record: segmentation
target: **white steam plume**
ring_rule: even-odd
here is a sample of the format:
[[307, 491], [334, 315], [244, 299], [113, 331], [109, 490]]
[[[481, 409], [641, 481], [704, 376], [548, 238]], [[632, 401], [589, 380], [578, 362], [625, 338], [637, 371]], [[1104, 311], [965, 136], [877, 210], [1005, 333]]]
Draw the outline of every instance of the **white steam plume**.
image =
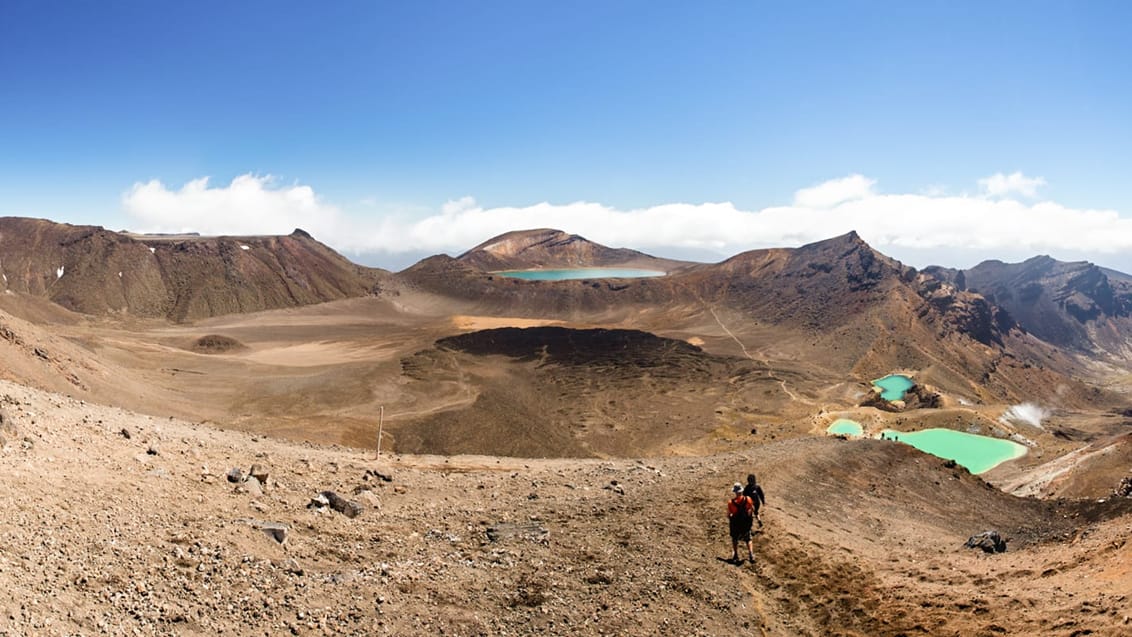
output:
[[1051, 414], [1049, 410], [1033, 403], [1028, 402], [1012, 406], [1006, 410], [1001, 419], [1006, 422], [1020, 422], [1025, 423], [1040, 429], [1044, 429], [1041, 422]]

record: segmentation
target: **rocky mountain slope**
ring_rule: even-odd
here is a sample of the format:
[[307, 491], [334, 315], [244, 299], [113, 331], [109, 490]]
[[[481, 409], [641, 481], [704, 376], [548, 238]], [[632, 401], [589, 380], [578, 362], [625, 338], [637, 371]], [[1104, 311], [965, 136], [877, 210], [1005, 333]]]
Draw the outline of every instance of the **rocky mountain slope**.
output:
[[981, 294], [989, 301], [1007, 311], [1019, 325], [1039, 338], [1055, 346], [1096, 355], [1107, 355], [1123, 361], [1132, 360], [1132, 280], [1126, 275], [1106, 270], [1088, 262], [1061, 262], [1046, 256], [1037, 256], [1021, 263], [1009, 264], [998, 261], [986, 261], [968, 270], [954, 270], [935, 267], [924, 270], [928, 274], [955, 284], [958, 288]]
[[44, 297], [68, 309], [88, 314], [124, 314], [140, 317], [159, 317], [182, 321], [220, 315], [299, 306], [375, 293], [386, 272], [357, 266], [299, 229], [287, 236], [219, 237], [139, 235], [108, 231], [100, 227], [59, 224], [44, 220], [8, 217], [0, 219], [0, 273], [3, 289]]
[[[1057, 386], [1075, 387], [1068, 377], [1075, 371], [1072, 363], [1053, 348], [1018, 329], [1010, 316], [981, 296], [946, 281], [920, 274], [874, 250], [853, 233], [794, 249], [771, 249], [746, 252], [721, 263], [688, 266], [661, 278], [564, 281], [525, 281], [500, 277], [444, 255], [426, 259], [398, 275], [410, 286], [464, 302], [477, 314], [624, 324], [644, 329], [715, 331], [722, 337], [713, 344], [753, 360], [765, 361], [770, 350], [778, 350], [791, 359], [816, 362], [833, 377], [876, 377], [898, 368], [928, 370], [927, 380], [976, 398], [1014, 400], [1032, 391], [1049, 392]], [[1077, 387], [1066, 399], [1079, 402], [1086, 398]], [[1037, 358], [1043, 360], [1040, 370], [1025, 361]]]
[[[0, 495], [8, 505], [0, 525], [0, 631], [6, 634], [305, 635], [720, 635], [1120, 635], [1132, 625], [1132, 556], [1127, 549], [1132, 500], [1046, 501], [1008, 496], [957, 468], [898, 443], [813, 438], [741, 448], [708, 457], [577, 461], [387, 455], [340, 447], [292, 443], [170, 419], [157, 419], [0, 382], [3, 435], [0, 441]], [[732, 564], [723, 511], [730, 484], [755, 469], [769, 497], [764, 527], [755, 534], [755, 563]], [[1006, 553], [990, 554], [962, 547], [967, 537], [992, 528], [1008, 539]], [[329, 490], [340, 509], [316, 503]]]

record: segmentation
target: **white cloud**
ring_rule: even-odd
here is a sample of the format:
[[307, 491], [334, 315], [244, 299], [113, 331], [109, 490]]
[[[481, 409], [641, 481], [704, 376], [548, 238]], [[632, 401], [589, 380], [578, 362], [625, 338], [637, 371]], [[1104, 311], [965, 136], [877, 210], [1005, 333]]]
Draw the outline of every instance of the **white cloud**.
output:
[[1038, 188], [1046, 185], [1046, 180], [1042, 177], [1027, 177], [1022, 173], [1017, 171], [1008, 175], [1000, 173], [978, 180], [980, 187], [985, 194], [992, 197], [999, 197], [1008, 195], [1012, 193], [1017, 193], [1029, 198], [1036, 197]]
[[611, 247], [628, 247], [659, 255], [683, 253], [714, 253], [721, 259], [754, 248], [796, 246], [856, 230], [874, 248], [918, 267], [933, 264], [967, 267], [984, 258], [1015, 260], [1044, 253], [1087, 258], [1128, 272], [1132, 263], [1113, 263], [1132, 254], [1132, 220], [1113, 210], [1075, 209], [1051, 201], [1025, 202], [1005, 196], [999, 177], [1012, 189], [1035, 188], [1045, 181], [1016, 174], [979, 180], [1001, 196], [946, 195], [943, 190], [907, 194], [875, 192], [875, 181], [856, 174], [796, 191], [791, 205], [742, 211], [731, 203], [672, 203], [626, 210], [591, 202], [484, 208], [469, 196], [450, 201], [430, 214], [376, 214], [363, 206], [352, 216], [319, 199], [309, 186], [278, 186], [270, 178], [244, 175], [221, 187], [209, 187], [207, 179], [193, 180], [179, 190], [170, 190], [159, 182], [138, 183], [122, 197], [125, 208], [146, 231], [196, 231], [206, 234], [284, 234], [299, 226], [342, 253], [400, 255], [445, 252], [454, 256], [498, 234], [513, 230], [548, 227], [576, 233]]
[[340, 226], [341, 214], [337, 208], [320, 201], [310, 186], [295, 185], [278, 187], [272, 177], [247, 174], [235, 178], [225, 187], [209, 187], [209, 177], [191, 180], [179, 190], [169, 190], [158, 180], [135, 184], [123, 197], [123, 208], [141, 225], [136, 229], [143, 232], [183, 232], [194, 231], [209, 235], [287, 234], [299, 227], [313, 233], [334, 231]]
[[843, 178], [830, 180], [809, 188], [800, 189], [795, 193], [794, 202], [796, 206], [819, 209], [832, 207], [843, 202], [867, 198], [874, 195], [872, 187], [876, 182], [857, 173]]

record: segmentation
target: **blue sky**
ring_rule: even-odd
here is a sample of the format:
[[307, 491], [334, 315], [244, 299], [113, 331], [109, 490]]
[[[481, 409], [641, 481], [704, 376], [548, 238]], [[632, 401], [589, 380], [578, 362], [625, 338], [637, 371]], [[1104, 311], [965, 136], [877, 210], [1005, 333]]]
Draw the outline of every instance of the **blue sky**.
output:
[[552, 226], [613, 245], [713, 261], [746, 249], [804, 243], [855, 228], [879, 250], [919, 267], [932, 263], [966, 267], [992, 255], [1012, 261], [1041, 253], [1132, 270], [1132, 87], [1132, 44], [1126, 36], [1132, 5], [1122, 2], [839, 2], [817, 3], [533, 2], [66, 2], [0, 1], [0, 215], [32, 216], [118, 229], [278, 234], [300, 226], [357, 261], [398, 268], [428, 253], [458, 253], [504, 230]]

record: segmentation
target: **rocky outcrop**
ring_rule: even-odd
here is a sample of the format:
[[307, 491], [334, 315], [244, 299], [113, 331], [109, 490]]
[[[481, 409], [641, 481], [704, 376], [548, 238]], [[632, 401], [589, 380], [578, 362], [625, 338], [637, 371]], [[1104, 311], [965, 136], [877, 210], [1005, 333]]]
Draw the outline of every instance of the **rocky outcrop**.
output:
[[1132, 335], [1132, 278], [1087, 262], [1061, 262], [1046, 256], [1038, 256], [1020, 263], [1011, 264], [990, 260], [964, 271], [933, 267], [925, 269], [925, 273], [939, 280], [950, 283], [959, 289], [980, 294], [992, 304], [1002, 308], [1026, 331], [1055, 346], [1093, 353], [1103, 352], [1125, 359], [1132, 356], [1127, 344]]
[[937, 409], [941, 407], [942, 400], [939, 394], [919, 384], [915, 384], [906, 391], [902, 399], [890, 401], [881, 397], [881, 393], [874, 387], [858, 405], [862, 406], [873, 407], [884, 411], [895, 412], [918, 409]]
[[[939, 317], [942, 329], [946, 333], [959, 333], [964, 334], [986, 345], [1003, 345], [1002, 336], [1017, 326], [1008, 311], [990, 303], [980, 295], [964, 291], [956, 284], [952, 284], [928, 275], [919, 275], [916, 280], [918, 293], [934, 311], [934, 315]], [[927, 317], [930, 313], [922, 311], [921, 316]]]

